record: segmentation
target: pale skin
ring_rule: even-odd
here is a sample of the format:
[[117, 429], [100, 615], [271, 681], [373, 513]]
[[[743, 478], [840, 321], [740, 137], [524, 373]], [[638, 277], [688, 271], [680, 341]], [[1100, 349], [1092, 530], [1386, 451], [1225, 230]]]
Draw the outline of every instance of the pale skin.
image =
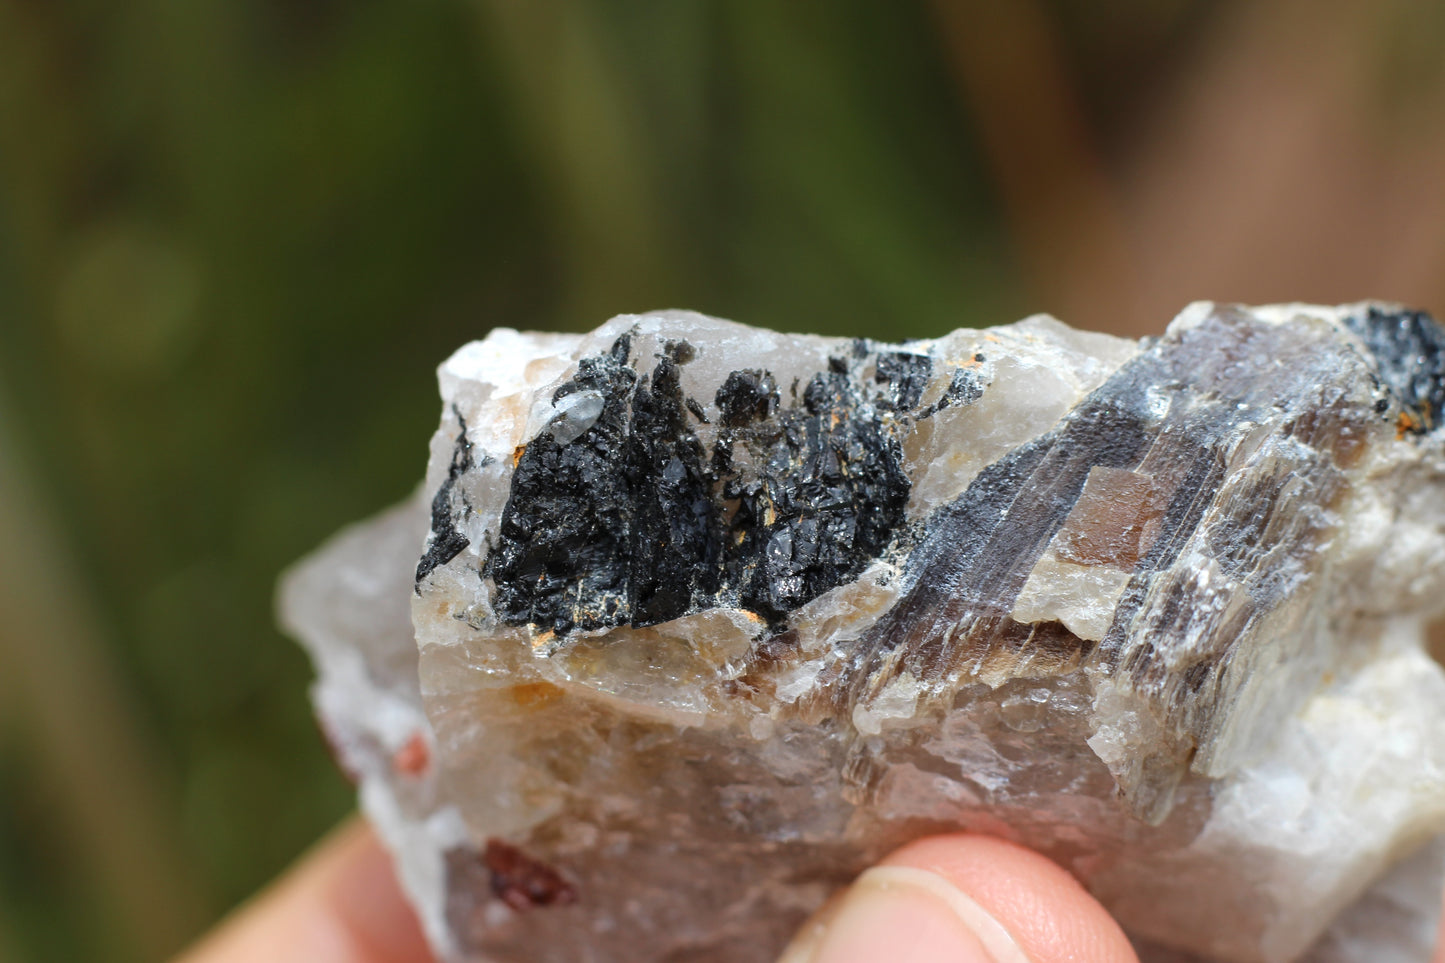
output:
[[[1068, 873], [1039, 855], [997, 839], [961, 834], [934, 837], [906, 845], [869, 871], [805, 925], [778, 963], [1137, 963], [1137, 957], [1113, 919]], [[177, 963], [432, 963], [422, 934], [395, 881], [389, 859], [365, 824], [354, 819], [331, 834], [279, 881], [242, 908]], [[1433, 963], [1445, 963], [1445, 954], [1437, 950]]]

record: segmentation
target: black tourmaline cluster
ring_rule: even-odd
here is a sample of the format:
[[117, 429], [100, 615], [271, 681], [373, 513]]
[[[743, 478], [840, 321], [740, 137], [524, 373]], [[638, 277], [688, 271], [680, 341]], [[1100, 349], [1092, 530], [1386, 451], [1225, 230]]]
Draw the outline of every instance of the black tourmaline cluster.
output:
[[[585, 432], [561, 442], [544, 430], [520, 451], [488, 572], [497, 584], [496, 611], [502, 620], [565, 636], [575, 630], [652, 625], [722, 605], [739, 606], [776, 625], [801, 605], [857, 576], [865, 564], [882, 555], [900, 534], [910, 489], [899, 438], [916, 416], [932, 362], [925, 354], [875, 353], [860, 341], [801, 386], [795, 382], [785, 393], [765, 368], [730, 371], [713, 399], [720, 423], [710, 452], [695, 430], [707, 420], [702, 403], [683, 394], [678, 375], [694, 351], [684, 339], [671, 343], [646, 375], [632, 368], [631, 337], [623, 334], [606, 354], [582, 359], [574, 376], [555, 390], [554, 404], [582, 391], [601, 397], [601, 411]], [[967, 400], [966, 388], [949, 396], [953, 403]]]

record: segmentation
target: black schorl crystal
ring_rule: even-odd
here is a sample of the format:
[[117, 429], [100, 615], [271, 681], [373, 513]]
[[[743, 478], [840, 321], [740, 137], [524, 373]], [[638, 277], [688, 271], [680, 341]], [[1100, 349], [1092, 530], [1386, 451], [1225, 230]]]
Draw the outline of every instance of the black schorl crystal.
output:
[[918, 408], [933, 363], [928, 356], [886, 351], [876, 356], [871, 382], [861, 376], [870, 352], [833, 359], [807, 382], [800, 400], [783, 406], [773, 375], [764, 369], [735, 369], [715, 393], [721, 428], [709, 452], [694, 429], [704, 421], [700, 404], [682, 391], [679, 371], [694, 355], [685, 342], [673, 343], [648, 374], [639, 375], [629, 363], [630, 340], [623, 336], [606, 355], [584, 359], [574, 377], [555, 392], [554, 406], [584, 391], [601, 395], [601, 414], [583, 431], [562, 441], [545, 430], [521, 450], [488, 572], [497, 585], [496, 610], [504, 621], [566, 636], [570, 631], [655, 624], [730, 602], [773, 622], [851, 577], [888, 549], [901, 527], [910, 488], [897, 435], [909, 413]]
[[546, 430], [530, 441], [518, 458], [511, 482], [512, 498], [503, 514], [496, 547], [487, 560], [487, 570], [497, 584], [496, 608], [499, 618], [518, 624], [537, 624], [563, 634], [575, 628], [588, 629], [624, 624], [631, 619], [631, 573], [633, 494], [628, 463], [632, 400], [639, 376], [627, 363], [630, 341], [624, 335], [607, 354], [582, 360], [576, 376], [556, 390], [553, 405], [581, 392], [595, 392], [602, 404], [594, 422], [576, 437], [562, 443]]
[[1345, 322], [1362, 340], [1373, 356], [1380, 378], [1408, 415], [1400, 423], [1401, 431], [1419, 435], [1437, 428], [1445, 421], [1445, 330], [1426, 313], [1407, 309], [1388, 309], [1372, 306], [1363, 312], [1349, 315]]
[[470, 545], [470, 540], [457, 528], [457, 518], [465, 513], [467, 505], [456, 490], [459, 478], [472, 468], [471, 444], [468, 439], [465, 420], [456, 414], [461, 427], [455, 443], [447, 477], [431, 501], [431, 524], [432, 536], [415, 570], [415, 582], [419, 583], [438, 567], [449, 562]]

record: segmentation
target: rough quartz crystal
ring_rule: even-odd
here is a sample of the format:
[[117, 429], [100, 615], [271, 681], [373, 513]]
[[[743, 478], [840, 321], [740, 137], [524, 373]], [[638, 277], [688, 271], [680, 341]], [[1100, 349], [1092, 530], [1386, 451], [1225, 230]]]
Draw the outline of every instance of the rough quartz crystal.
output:
[[1386, 305], [1240, 307], [1190, 305], [1160, 338], [1134, 342], [1072, 330], [1049, 318], [900, 344], [779, 334], [680, 311], [618, 317], [587, 336], [494, 331], [441, 365], [442, 414], [423, 490], [411, 501], [333, 541], [285, 580], [282, 617], [316, 657], [316, 706], [445, 961], [768, 962], [826, 897], [891, 848], [926, 833], [962, 829], [1001, 835], [1043, 852], [1073, 872], [1119, 919], [1148, 959], [1274, 962], [1408, 960], [1430, 936], [1445, 832], [1445, 675], [1423, 648], [1424, 627], [1445, 603], [1445, 332], [1425, 315]]

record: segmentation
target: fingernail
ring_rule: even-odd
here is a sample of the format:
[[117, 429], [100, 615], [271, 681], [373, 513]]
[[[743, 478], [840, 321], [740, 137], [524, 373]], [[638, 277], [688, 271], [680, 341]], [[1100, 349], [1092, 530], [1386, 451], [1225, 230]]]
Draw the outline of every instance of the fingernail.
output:
[[1007, 930], [978, 904], [938, 874], [910, 867], [883, 866], [865, 871], [843, 896], [827, 907], [806, 925], [778, 963], [1026, 963], [1031, 962]]

